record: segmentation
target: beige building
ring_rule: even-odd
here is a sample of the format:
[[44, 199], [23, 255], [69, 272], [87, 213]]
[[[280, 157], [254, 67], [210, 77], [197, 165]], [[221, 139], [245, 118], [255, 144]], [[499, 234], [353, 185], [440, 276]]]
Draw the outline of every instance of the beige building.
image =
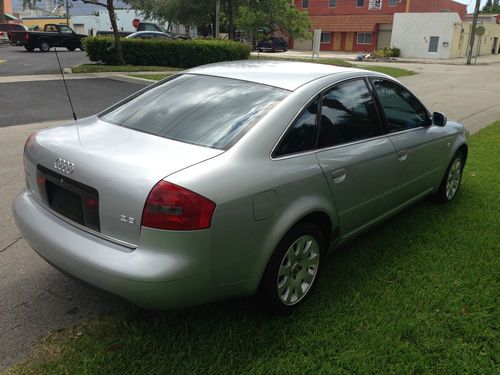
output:
[[[485, 31], [484, 35], [476, 36], [474, 47], [473, 56], [487, 55], [492, 54], [500, 54], [500, 24], [492, 23], [484, 23], [479, 27], [484, 27]], [[467, 22], [455, 24], [453, 38], [451, 44], [451, 51], [450, 58], [466, 57], [467, 53], [472, 24]]]

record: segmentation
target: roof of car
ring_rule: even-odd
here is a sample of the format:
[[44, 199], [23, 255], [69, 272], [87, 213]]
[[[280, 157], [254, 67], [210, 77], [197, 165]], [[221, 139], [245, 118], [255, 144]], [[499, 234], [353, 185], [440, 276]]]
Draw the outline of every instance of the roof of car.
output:
[[248, 60], [246, 61], [237, 61], [211, 64], [198, 67], [186, 71], [186, 73], [209, 75], [260, 83], [289, 90], [294, 90], [307, 83], [314, 80], [328, 75], [359, 71], [358, 69], [348, 68], [322, 64], [287, 61], [255, 60]]

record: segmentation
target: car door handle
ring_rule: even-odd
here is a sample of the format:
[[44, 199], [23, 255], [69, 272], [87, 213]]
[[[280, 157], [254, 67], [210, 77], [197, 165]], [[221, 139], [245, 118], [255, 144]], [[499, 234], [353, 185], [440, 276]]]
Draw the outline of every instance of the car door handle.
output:
[[344, 169], [340, 169], [332, 172], [331, 173], [332, 178], [334, 183], [340, 183], [344, 181], [346, 177], [346, 170]]
[[408, 154], [407, 150], [402, 150], [398, 151], [398, 159], [401, 161], [405, 161], [407, 158]]

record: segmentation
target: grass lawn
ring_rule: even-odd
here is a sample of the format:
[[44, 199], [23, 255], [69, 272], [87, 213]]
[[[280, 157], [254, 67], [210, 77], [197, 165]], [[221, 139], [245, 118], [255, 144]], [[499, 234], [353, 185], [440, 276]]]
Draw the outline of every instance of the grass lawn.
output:
[[129, 74], [129, 76], [131, 76], [141, 78], [158, 81], [170, 76], [172, 74]]
[[415, 72], [405, 69], [387, 66], [366, 66], [362, 65], [364, 66], [358, 66], [359, 68], [372, 71], [386, 74], [395, 78], [413, 75], [415, 74]]
[[497, 374], [500, 360], [499, 312], [500, 240], [500, 121], [471, 137], [470, 151], [461, 191], [452, 203], [443, 206], [426, 199], [333, 253], [329, 259], [316, 291], [310, 300], [292, 316], [282, 318], [266, 316], [251, 300], [230, 301], [180, 311], [157, 313], [142, 311], [132, 307], [106, 315], [79, 326], [49, 335], [28, 362], [10, 370], [9, 374], [67, 373], [72, 374], [118, 373], [219, 374], [235, 373], [276, 374], [424, 373], [455, 374]]
[[178, 71], [183, 69], [170, 67], [160, 66], [138, 66], [128, 65], [118, 66], [99, 64], [83, 64], [71, 68], [73, 73], [88, 73], [111, 72], [127, 72], [150, 71]]

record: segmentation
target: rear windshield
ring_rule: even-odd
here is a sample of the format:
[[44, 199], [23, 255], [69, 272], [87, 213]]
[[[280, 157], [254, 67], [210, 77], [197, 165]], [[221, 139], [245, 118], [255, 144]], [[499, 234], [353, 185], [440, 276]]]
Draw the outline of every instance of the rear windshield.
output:
[[185, 74], [178, 76], [159, 85], [115, 108], [101, 115], [104, 121], [163, 137], [188, 143], [219, 149], [228, 149], [276, 104], [288, 95], [288, 91], [264, 85], [217, 77]]

